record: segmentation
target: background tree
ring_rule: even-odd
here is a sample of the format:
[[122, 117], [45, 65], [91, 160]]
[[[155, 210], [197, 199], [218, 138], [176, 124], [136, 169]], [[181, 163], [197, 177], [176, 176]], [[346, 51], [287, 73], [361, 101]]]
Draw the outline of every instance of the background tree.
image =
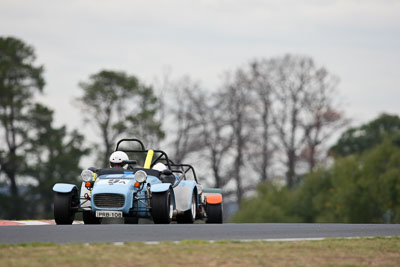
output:
[[330, 198], [330, 203], [331, 211], [324, 214], [330, 220], [347, 223], [396, 223], [400, 222], [400, 181], [398, 177], [400, 176], [400, 151], [399, 147], [394, 145], [392, 139], [386, 138], [381, 144], [367, 151], [361, 155], [355, 154], [349, 157], [338, 159], [332, 169], [332, 187], [333, 193]]
[[[316, 222], [355, 223], [400, 223], [400, 148], [398, 144], [398, 135], [384, 137], [382, 142], [361, 153], [356, 153], [342, 157], [337, 157], [333, 165], [325, 168], [321, 167], [306, 175], [302, 183], [293, 190], [289, 190], [285, 187], [278, 187], [272, 184], [264, 183], [259, 186], [255, 196], [244, 201], [234, 218], [234, 222], [273, 222], [277, 221], [284, 222], [303, 222], [312, 223]], [[366, 123], [370, 125], [375, 123]]]
[[343, 156], [350, 155], [355, 153], [360, 154], [365, 151], [369, 149], [374, 147], [379, 144], [387, 137], [399, 137], [399, 145], [400, 143], [400, 120], [399, 116], [395, 115], [385, 114], [381, 114], [378, 118], [368, 123], [362, 125], [358, 127], [353, 127], [345, 131], [341, 136], [335, 145], [330, 148], [330, 153], [335, 156]]
[[292, 212], [293, 200], [294, 197], [292, 192], [286, 188], [278, 188], [264, 181], [257, 186], [255, 196], [243, 200], [240, 204], [240, 210], [233, 216], [232, 221], [235, 222], [261, 223], [266, 222], [276, 223], [289, 222], [301, 222], [301, 218], [297, 217], [295, 213]]
[[[252, 112], [253, 101], [249, 87], [247, 85], [247, 78], [245, 73], [239, 68], [232, 77], [229, 73], [225, 81], [218, 94], [224, 114], [227, 118], [232, 131], [233, 151], [233, 155], [234, 159], [231, 166], [232, 173], [231, 174], [236, 186], [236, 196], [239, 204], [245, 191], [243, 182], [242, 171], [246, 164], [245, 163], [246, 154], [248, 154], [249, 137], [255, 126], [256, 121]], [[246, 180], [251, 186], [251, 178], [248, 173], [246, 176]]]
[[247, 75], [248, 85], [255, 95], [255, 101], [252, 102], [256, 114], [258, 115], [259, 125], [254, 131], [252, 136], [253, 140], [251, 142], [252, 146], [251, 148], [252, 152], [249, 160], [253, 162], [253, 167], [260, 177], [260, 182], [265, 182], [270, 180], [269, 178], [272, 161], [272, 156], [276, 146], [273, 143], [273, 136], [271, 124], [272, 124], [271, 115], [273, 91], [273, 85], [270, 76], [272, 66], [269, 61], [264, 59], [265, 60], [254, 60], [249, 63], [249, 69]]
[[[300, 155], [308, 164], [309, 172], [312, 172], [315, 168], [318, 162], [322, 161], [326, 156], [326, 144], [329, 139], [341, 129], [349, 123], [349, 120], [344, 116], [344, 112], [341, 110], [336, 88], [338, 82], [338, 78], [329, 74], [325, 68], [319, 68], [313, 73], [312, 82], [313, 86], [310, 86], [305, 95], [304, 120], [301, 121], [301, 126], [304, 132], [305, 146]], [[324, 151], [321, 151], [320, 147], [324, 147]]]
[[35, 66], [36, 57], [33, 48], [22, 41], [12, 37], [0, 37], [0, 125], [4, 142], [0, 145], [0, 175], [4, 174], [10, 185], [10, 193], [15, 206], [13, 211], [11, 217], [18, 217], [19, 210], [22, 209], [22, 201], [18, 194], [17, 177], [22, 171], [20, 167], [25, 160], [26, 156], [24, 152], [24, 148], [27, 142], [27, 135], [29, 131], [28, 124], [29, 113], [32, 106], [32, 101], [33, 95], [37, 92], [41, 92], [44, 86], [43, 70], [43, 66]]
[[146, 146], [152, 145], [164, 136], [161, 126], [161, 122], [156, 120], [155, 115], [158, 109], [158, 100], [155, 96], [152, 88], [141, 84], [135, 76], [130, 76], [123, 72], [119, 72], [103, 70], [98, 73], [91, 76], [88, 82], [83, 82], [79, 84], [83, 91], [83, 95], [78, 100], [88, 122], [94, 125], [102, 140], [99, 157], [102, 166], [108, 166], [108, 160], [117, 139], [122, 136], [138, 137], [146, 142]]
[[76, 178], [79, 174], [79, 162], [81, 157], [88, 151], [81, 147], [84, 138], [75, 131], [69, 134], [64, 125], [58, 128], [52, 127], [53, 117], [53, 111], [42, 105], [34, 102], [34, 97], [36, 93], [42, 92], [44, 84], [43, 73], [43, 66], [34, 66], [35, 56], [33, 48], [22, 41], [11, 37], [4, 38], [0, 37], [0, 127], [1, 131], [0, 154], [0, 179], [6, 178], [10, 186], [9, 194], [0, 191], [0, 218], [15, 219], [45, 217], [49, 218], [51, 212], [53, 197], [52, 187], [56, 181], [77, 182]]
[[82, 135], [75, 131], [68, 133], [65, 125], [58, 128], [53, 126], [53, 111], [42, 105], [36, 104], [30, 115], [30, 120], [31, 130], [29, 136], [29, 145], [25, 151], [29, 157], [27, 158], [28, 164], [24, 173], [36, 181], [34, 185], [30, 185], [25, 197], [27, 201], [27, 218], [34, 218], [39, 216], [43, 218], [53, 218], [52, 207], [54, 194], [52, 190], [53, 185], [58, 182], [75, 184], [80, 186], [81, 182], [79, 175], [81, 171], [79, 163], [82, 156], [87, 155], [89, 151], [83, 144], [84, 139]]
[[223, 100], [217, 93], [213, 94], [209, 93], [204, 90], [197, 90], [195, 91], [187, 91], [186, 94], [189, 102], [193, 109], [191, 114], [188, 115], [196, 126], [194, 130], [196, 139], [200, 149], [197, 154], [204, 160], [211, 171], [210, 176], [213, 177], [213, 183], [215, 187], [223, 189], [226, 197], [228, 193], [225, 189], [225, 187], [231, 179], [232, 172], [230, 167], [231, 161], [231, 155], [233, 143], [232, 133], [229, 116], [226, 116], [226, 111], [221, 109]]
[[279, 145], [285, 153], [286, 177], [288, 187], [292, 188], [298, 184], [299, 180], [299, 176], [297, 170], [302, 151], [308, 148], [307, 160], [309, 165], [309, 169], [314, 169], [317, 159], [317, 148], [330, 137], [336, 131], [340, 129], [338, 126], [344, 124], [344, 118], [334, 105], [336, 96], [335, 91], [336, 85], [335, 78], [327, 72], [324, 68], [316, 66], [314, 62], [311, 58], [299, 56], [287, 55], [281, 58], [270, 59], [271, 71], [270, 75], [274, 90], [274, 95], [273, 99], [274, 105], [271, 111], [271, 115], [274, 127], [276, 129]]
[[169, 77], [165, 79], [163, 86], [163, 95], [168, 95], [169, 97], [161, 101], [166, 104], [163, 111], [164, 117], [163, 116], [164, 128], [169, 133], [166, 140], [166, 144], [171, 152], [169, 155], [175, 162], [184, 162], [190, 154], [197, 153], [203, 149], [198, 134], [198, 130], [199, 122], [194, 118], [196, 115], [196, 109], [194, 105], [194, 100], [192, 96], [195, 92], [202, 92], [202, 90], [199, 83], [194, 81], [190, 77], [186, 76], [172, 82]]
[[[199, 157], [206, 155], [216, 185], [223, 187], [233, 180], [235, 185], [235, 194], [239, 202], [245, 192], [254, 189], [257, 181], [273, 181], [267, 178], [273, 173], [272, 166], [279, 166], [279, 157], [283, 158], [286, 169], [286, 181], [290, 189], [294, 188], [300, 181], [300, 175], [306, 173], [306, 168], [299, 168], [302, 159], [306, 161], [309, 170], [314, 170], [318, 163], [324, 159], [324, 149], [330, 137], [340, 129], [347, 122], [339, 108], [336, 89], [338, 79], [323, 68], [316, 66], [311, 58], [288, 55], [280, 58], [253, 60], [247, 65], [227, 74], [220, 88], [211, 94], [195, 85], [190, 85], [187, 79], [175, 88], [181, 88], [173, 94], [178, 101], [172, 105], [176, 118], [168, 125], [177, 125], [174, 147], [180, 160], [190, 154]], [[241, 177], [246, 170], [246, 178]], [[278, 153], [279, 149], [285, 153]], [[230, 189], [223, 192], [227, 194]], [[272, 158], [274, 151], [276, 156]]]
[[162, 101], [167, 104], [164, 113], [164, 127], [168, 132], [167, 145], [173, 153], [170, 154], [172, 159], [177, 162], [192, 161], [192, 164], [204, 170], [198, 174], [206, 181], [218, 188], [223, 188], [226, 196], [225, 186], [231, 178], [228, 166], [227, 154], [232, 145], [232, 137], [229, 130], [229, 120], [221, 106], [221, 100], [216, 93], [211, 93], [201, 87], [199, 83], [195, 82], [187, 76], [172, 82], [169, 78], [164, 79], [163, 90], [163, 96], [168, 92], [169, 98]]

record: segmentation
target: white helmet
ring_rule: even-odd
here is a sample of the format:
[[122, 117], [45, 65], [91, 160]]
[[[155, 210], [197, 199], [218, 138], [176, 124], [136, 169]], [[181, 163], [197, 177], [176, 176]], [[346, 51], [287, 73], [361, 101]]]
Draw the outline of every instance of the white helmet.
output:
[[155, 164], [152, 169], [162, 172], [163, 170], [167, 169], [166, 165], [163, 165], [165, 164], [158, 162], [160, 163]]
[[109, 159], [110, 165], [112, 168], [114, 165], [115, 164], [122, 164], [123, 161], [125, 161], [129, 160], [129, 158], [127, 154], [125, 152], [121, 151], [116, 151], [112, 153]]

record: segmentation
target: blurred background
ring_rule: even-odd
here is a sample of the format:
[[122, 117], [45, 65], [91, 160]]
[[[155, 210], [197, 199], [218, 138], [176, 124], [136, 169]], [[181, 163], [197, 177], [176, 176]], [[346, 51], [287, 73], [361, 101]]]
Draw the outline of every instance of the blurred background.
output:
[[400, 43], [400, 2], [395, 0], [258, 1], [221, 0], [188, 2], [180, 0], [158, 1], [39, 1], [0, 0], [0, 219], [37, 219], [52, 218], [53, 185], [58, 182], [80, 184], [80, 173], [83, 168], [108, 166], [108, 158], [120, 138], [133, 137], [141, 139], [147, 147], [165, 150], [174, 161], [192, 164], [204, 186], [222, 188], [224, 195], [224, 212], [227, 220], [235, 222], [301, 222], [396, 223], [400, 222]]

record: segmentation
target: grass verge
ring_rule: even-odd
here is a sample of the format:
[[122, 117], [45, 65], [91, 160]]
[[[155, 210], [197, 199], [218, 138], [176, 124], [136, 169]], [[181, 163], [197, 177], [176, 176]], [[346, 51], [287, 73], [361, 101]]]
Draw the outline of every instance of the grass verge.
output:
[[162, 242], [158, 244], [148, 244], [137, 242], [116, 245], [112, 243], [77, 244], [64, 244], [60, 245], [49, 243], [36, 243], [13, 245], [0, 245], [0, 266], [133, 266], [173, 266], [177, 265], [192, 266], [318, 266], [400, 266], [400, 237], [382, 238], [340, 239], [330, 239], [319, 241], [273, 242], [245, 242], [223, 241], [211, 243], [203, 241]]

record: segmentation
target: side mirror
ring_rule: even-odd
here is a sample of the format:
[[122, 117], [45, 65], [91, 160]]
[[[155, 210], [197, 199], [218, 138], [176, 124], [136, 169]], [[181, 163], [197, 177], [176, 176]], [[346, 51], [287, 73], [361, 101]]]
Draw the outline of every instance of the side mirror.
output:
[[167, 169], [166, 169], [162, 171], [162, 174], [167, 175], [172, 175], [173, 174], [171, 170]]

